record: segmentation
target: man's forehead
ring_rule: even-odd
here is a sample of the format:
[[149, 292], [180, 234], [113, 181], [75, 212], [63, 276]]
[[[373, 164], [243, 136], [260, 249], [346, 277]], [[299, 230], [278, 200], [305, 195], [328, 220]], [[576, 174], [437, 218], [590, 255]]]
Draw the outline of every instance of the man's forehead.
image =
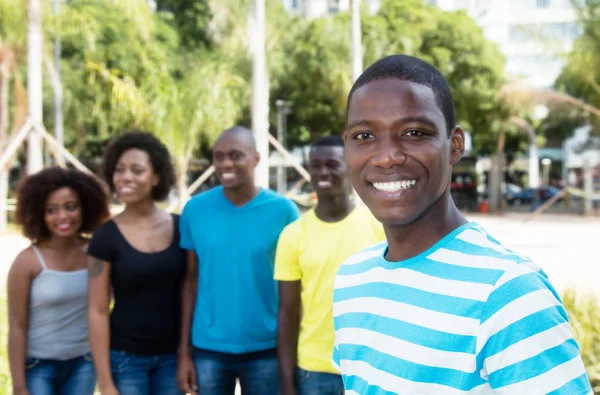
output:
[[255, 150], [255, 144], [254, 140], [252, 136], [248, 136], [243, 133], [223, 133], [217, 140], [214, 145], [213, 150], [214, 151], [230, 152], [231, 151], [242, 151]]
[[325, 158], [329, 157], [333, 158], [342, 157], [344, 156], [344, 147], [335, 145], [325, 145], [321, 146], [315, 146], [311, 147], [310, 154], [311, 157]]
[[351, 99], [348, 110], [348, 123], [349, 125], [354, 121], [358, 120], [366, 115], [370, 116], [402, 113], [407, 116], [421, 116], [427, 114], [431, 116], [439, 115], [443, 117], [441, 110], [436, 102], [434, 92], [427, 86], [410, 81], [394, 79], [387, 79], [373, 81], [361, 87], [355, 91]]

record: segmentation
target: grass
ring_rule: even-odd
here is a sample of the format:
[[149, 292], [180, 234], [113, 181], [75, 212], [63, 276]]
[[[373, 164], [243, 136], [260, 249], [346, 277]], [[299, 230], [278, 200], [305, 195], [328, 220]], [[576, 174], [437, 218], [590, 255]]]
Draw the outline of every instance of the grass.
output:
[[578, 294], [572, 290], [564, 293], [563, 298], [563, 303], [568, 313], [574, 336], [580, 348], [580, 352], [595, 394], [600, 394], [600, 303], [596, 298], [583, 294]]
[[[585, 365], [591, 382], [596, 395], [600, 395], [600, 304], [598, 300], [589, 295], [583, 294], [579, 294], [572, 290], [564, 293], [562, 297], [564, 306], [567, 310], [574, 336], [580, 347], [581, 355]], [[6, 298], [1, 296], [0, 301], [0, 395], [8, 395], [12, 393], [11, 384], [6, 346], [7, 342], [8, 330]]]
[[8, 360], [8, 355], [6, 347], [8, 338], [8, 324], [6, 299], [3, 294], [0, 300], [0, 395], [8, 395], [12, 393], [12, 389], [10, 375]]

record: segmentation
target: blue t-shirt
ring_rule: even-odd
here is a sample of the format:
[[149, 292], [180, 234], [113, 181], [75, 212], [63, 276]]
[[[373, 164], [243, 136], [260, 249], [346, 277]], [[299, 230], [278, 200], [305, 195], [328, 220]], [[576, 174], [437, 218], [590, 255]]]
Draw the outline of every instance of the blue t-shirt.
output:
[[198, 257], [198, 290], [192, 330], [192, 342], [195, 347], [213, 351], [237, 354], [265, 350], [276, 347], [276, 334], [278, 299], [276, 282], [273, 278], [275, 251], [279, 236], [284, 227], [298, 218], [298, 209], [294, 203], [270, 190], [261, 190], [256, 197], [241, 207], [234, 206], [224, 195], [223, 188], [220, 186], [192, 198], [185, 207], [180, 220], [181, 248], [195, 251]]

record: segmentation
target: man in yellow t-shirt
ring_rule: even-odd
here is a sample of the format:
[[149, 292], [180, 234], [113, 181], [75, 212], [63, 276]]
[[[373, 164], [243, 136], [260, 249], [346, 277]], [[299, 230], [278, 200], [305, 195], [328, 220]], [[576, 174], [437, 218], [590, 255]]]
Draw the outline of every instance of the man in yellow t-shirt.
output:
[[344, 143], [341, 137], [329, 136], [318, 140], [312, 145], [309, 158], [309, 170], [318, 200], [317, 206], [286, 227], [280, 235], [275, 260], [275, 278], [279, 283], [278, 346], [282, 395], [342, 395], [344, 391], [341, 377], [330, 362], [334, 344], [333, 309], [333, 292], [335, 276], [341, 264], [349, 257], [367, 247], [385, 240], [383, 228], [374, 218], [366, 207], [353, 201], [351, 197], [352, 189], [344, 156]]

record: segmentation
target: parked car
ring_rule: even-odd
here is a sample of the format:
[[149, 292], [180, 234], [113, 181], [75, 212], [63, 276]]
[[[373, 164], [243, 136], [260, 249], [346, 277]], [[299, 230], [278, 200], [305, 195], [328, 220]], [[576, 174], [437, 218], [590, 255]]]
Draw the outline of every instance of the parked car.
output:
[[534, 197], [534, 193], [537, 193], [539, 197], [539, 203], [542, 204], [551, 198], [555, 195], [561, 191], [555, 187], [551, 187], [529, 188], [524, 189], [519, 192], [512, 194], [506, 194], [506, 200], [508, 204], [513, 206], [517, 206], [525, 204], [532, 204]]

